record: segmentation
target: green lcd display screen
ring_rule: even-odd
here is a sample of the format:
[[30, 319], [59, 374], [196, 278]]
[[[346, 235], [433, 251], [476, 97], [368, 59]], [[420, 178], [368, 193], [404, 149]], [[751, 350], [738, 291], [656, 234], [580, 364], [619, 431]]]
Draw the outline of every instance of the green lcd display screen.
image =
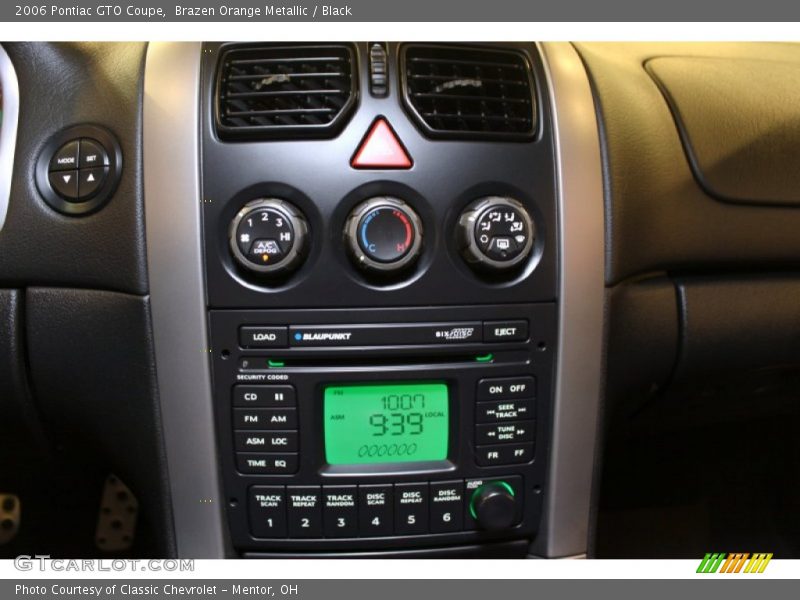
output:
[[332, 465], [342, 465], [411, 462], [444, 460], [447, 456], [449, 433], [449, 405], [447, 384], [440, 382], [328, 386], [324, 392], [324, 432], [326, 461]]

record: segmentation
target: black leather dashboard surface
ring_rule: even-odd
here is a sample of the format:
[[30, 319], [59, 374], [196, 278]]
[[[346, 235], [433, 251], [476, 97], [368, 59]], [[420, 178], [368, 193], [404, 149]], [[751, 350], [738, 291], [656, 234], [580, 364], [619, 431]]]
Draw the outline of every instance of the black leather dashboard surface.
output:
[[[576, 45], [588, 69], [594, 89], [602, 130], [606, 193], [606, 283], [612, 285], [631, 277], [657, 271], [711, 273], [747, 269], [787, 270], [800, 266], [800, 210], [792, 206], [724, 203], [707, 192], [695, 177], [668, 102], [646, 67], [648, 63], [676, 68], [672, 57], [681, 57], [682, 65], [707, 65], [712, 60], [750, 67], [755, 60], [780, 70], [791, 68], [800, 73], [800, 47], [788, 44], [621, 43], [592, 43]], [[785, 199], [798, 194], [796, 185], [790, 190], [791, 182], [799, 179], [796, 155], [781, 155], [782, 164], [772, 164], [778, 154], [800, 146], [800, 129], [795, 121], [766, 140], [755, 134], [766, 127], [765, 109], [777, 115], [784, 88], [776, 87], [761, 94], [767, 97], [761, 104], [741, 98], [729, 111], [745, 112], [753, 131], [730, 133], [730, 142], [715, 137], [705, 142], [709, 147], [735, 144], [737, 139], [746, 139], [756, 144], [736, 159], [745, 162], [749, 153], [759, 152], [758, 162], [735, 177], [748, 179], [748, 188], [735, 183], [727, 165], [725, 185], [719, 193], [731, 194], [758, 199], [774, 199], [778, 185]], [[706, 84], [707, 100], [683, 90], [681, 106], [693, 101], [709, 103], [716, 102], [711, 84]], [[795, 166], [790, 176], [761, 188], [756, 182], [773, 172], [790, 170]], [[722, 128], [725, 122], [721, 116], [719, 123], [703, 123], [703, 131]], [[681, 83], [681, 90], [693, 80], [699, 85], [701, 76], [696, 74]], [[717, 186], [723, 186], [716, 171], [710, 179]], [[743, 75], [728, 76], [730, 86]], [[766, 154], [762, 146], [778, 143]], [[690, 135], [698, 128], [693, 117]], [[724, 85], [725, 77], [713, 85]]]
[[[17, 144], [7, 220], [0, 234], [0, 286], [47, 285], [104, 289], [139, 294], [147, 293], [147, 286], [141, 194], [141, 110], [142, 76], [146, 43], [15, 43], [3, 45], [15, 66], [19, 82], [20, 106]], [[83, 217], [64, 216], [51, 209], [41, 197], [34, 181], [35, 165], [43, 146], [54, 133], [77, 124], [98, 124], [112, 131], [122, 144], [123, 161], [122, 178], [114, 197], [99, 212]]]
[[[769, 60], [736, 60], [727, 58], [673, 57], [650, 60], [646, 67], [660, 84], [671, 107], [688, 157], [695, 176], [708, 193], [724, 201], [763, 204], [800, 204], [800, 79], [798, 63]], [[794, 54], [800, 61], [800, 47]]]

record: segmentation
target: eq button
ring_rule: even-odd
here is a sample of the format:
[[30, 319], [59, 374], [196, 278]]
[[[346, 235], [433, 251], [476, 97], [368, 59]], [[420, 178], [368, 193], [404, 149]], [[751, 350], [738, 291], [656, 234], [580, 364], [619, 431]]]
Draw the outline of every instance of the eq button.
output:
[[242, 473], [253, 474], [265, 474], [269, 475], [280, 474], [292, 474], [297, 472], [299, 463], [297, 454], [278, 454], [256, 453], [239, 453], [236, 455], [238, 471]]

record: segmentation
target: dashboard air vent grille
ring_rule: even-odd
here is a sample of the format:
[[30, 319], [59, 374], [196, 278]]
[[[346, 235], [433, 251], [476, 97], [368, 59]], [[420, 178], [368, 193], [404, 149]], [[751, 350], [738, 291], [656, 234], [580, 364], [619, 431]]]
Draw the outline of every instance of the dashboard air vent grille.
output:
[[356, 101], [355, 59], [353, 49], [347, 45], [326, 44], [322, 45], [275, 46], [234, 46], [224, 50], [218, 67], [216, 91], [216, 118], [217, 130], [221, 138], [246, 138], [250, 139], [306, 137], [332, 137], [348, 117]]
[[536, 108], [531, 71], [528, 61], [522, 53], [512, 50], [466, 47], [426, 45], [409, 45], [404, 48], [402, 70], [405, 102], [426, 133], [434, 137], [445, 137], [465, 139], [502, 138], [528, 139], [536, 132]]

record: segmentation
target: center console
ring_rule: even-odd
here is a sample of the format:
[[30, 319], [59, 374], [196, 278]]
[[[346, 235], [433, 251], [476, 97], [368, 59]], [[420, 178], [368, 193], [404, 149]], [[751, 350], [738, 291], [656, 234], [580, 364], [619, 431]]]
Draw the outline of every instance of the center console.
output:
[[[564, 320], [580, 303], [566, 305], [563, 294], [597, 282], [593, 272], [579, 280], [563, 277], [562, 264], [588, 255], [565, 251], [564, 220], [579, 213], [563, 211], [559, 191], [573, 185], [561, 180], [559, 136], [546, 63], [534, 44], [261, 43], [209, 44], [187, 48], [154, 46], [147, 60], [145, 131], [174, 131], [146, 142], [148, 243], [159, 377], [180, 545], [192, 556], [478, 556], [564, 553], [551, 540], [579, 548], [584, 515], [561, 490], [588, 489], [588, 471], [578, 471], [562, 443], [572, 435], [580, 449], [591, 443], [592, 406], [584, 419], [576, 408], [593, 384], [597, 357], [581, 363], [583, 346], [563, 344], [569, 324], [581, 322], [592, 354], [599, 338], [583, 319]], [[183, 89], [194, 78], [197, 101], [178, 102], [147, 91], [174, 79]], [[568, 379], [560, 372], [567, 364], [585, 366]], [[574, 509], [581, 516], [566, 522], [561, 512]], [[191, 137], [193, 121], [200, 124], [195, 147]], [[553, 538], [565, 523], [570, 534]], [[199, 158], [191, 178], [193, 151]]]

